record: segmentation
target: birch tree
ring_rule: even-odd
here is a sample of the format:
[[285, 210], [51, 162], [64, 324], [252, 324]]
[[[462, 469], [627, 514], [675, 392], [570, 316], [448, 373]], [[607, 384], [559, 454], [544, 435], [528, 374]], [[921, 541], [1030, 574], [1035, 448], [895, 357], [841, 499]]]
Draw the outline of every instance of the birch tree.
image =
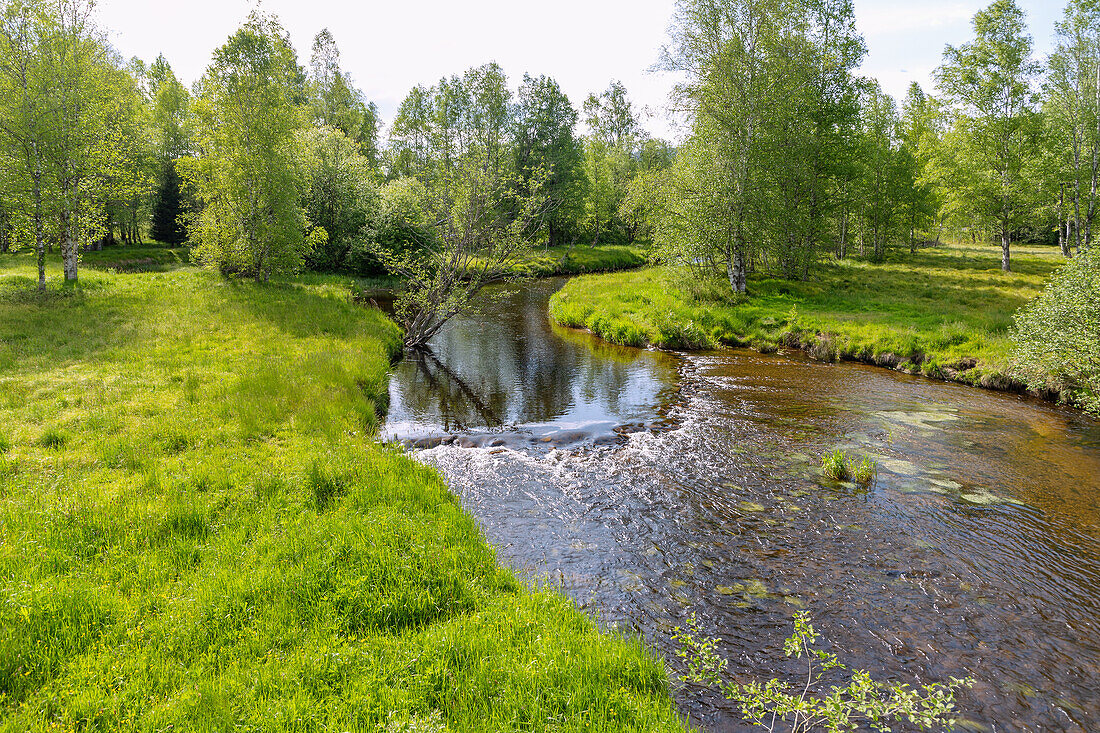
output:
[[214, 54], [214, 59], [200, 83], [200, 93], [195, 103], [199, 156], [185, 165], [186, 177], [194, 183], [203, 206], [190, 227], [197, 259], [226, 273], [242, 274], [266, 281], [273, 273], [300, 268], [306, 248], [304, 208], [299, 204], [303, 185], [294, 133], [304, 125], [302, 111], [295, 105], [300, 74], [295, 55], [284, 30], [273, 17], [253, 12], [239, 30]]
[[[1056, 26], [1056, 47], [1049, 60], [1049, 72], [1045, 87], [1045, 117], [1058, 180], [1054, 182], [1059, 191], [1058, 216], [1060, 237], [1064, 253], [1068, 256], [1071, 235], [1078, 251], [1091, 245], [1097, 209], [1100, 178], [1100, 4], [1092, 0], [1069, 0], [1063, 18]], [[1066, 230], [1062, 230], [1061, 222], [1067, 222]]]
[[969, 167], [972, 173], [956, 179], [967, 188], [961, 192], [977, 216], [995, 228], [1000, 239], [1003, 271], [1010, 271], [1010, 246], [1012, 233], [1024, 220], [1027, 182], [1022, 174], [1036, 120], [1033, 111], [1034, 94], [1031, 85], [1038, 69], [1031, 56], [1032, 42], [1026, 31], [1024, 14], [1013, 0], [995, 0], [991, 5], [973, 16], [974, 40], [957, 48], [948, 46], [944, 54], [944, 63], [938, 71], [938, 80], [942, 90], [954, 107], [955, 127], [962, 143], [958, 164]]

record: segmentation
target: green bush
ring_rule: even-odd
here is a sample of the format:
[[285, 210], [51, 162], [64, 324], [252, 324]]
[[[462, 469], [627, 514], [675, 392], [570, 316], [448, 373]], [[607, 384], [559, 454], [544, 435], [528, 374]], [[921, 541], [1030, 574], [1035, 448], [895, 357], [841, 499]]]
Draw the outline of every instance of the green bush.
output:
[[1094, 248], [1079, 255], [1054, 276], [1044, 291], [1016, 315], [1011, 337], [1014, 347], [1014, 366], [1032, 389], [1060, 392], [1095, 413], [1100, 415], [1100, 250]]

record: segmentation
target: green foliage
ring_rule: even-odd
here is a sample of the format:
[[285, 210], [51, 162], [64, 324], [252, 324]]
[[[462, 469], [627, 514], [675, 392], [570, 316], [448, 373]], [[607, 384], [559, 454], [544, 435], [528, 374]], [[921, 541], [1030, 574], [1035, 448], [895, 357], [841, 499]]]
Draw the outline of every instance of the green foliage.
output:
[[1032, 41], [1026, 30], [1024, 15], [1014, 0], [994, 0], [989, 6], [975, 15], [973, 22], [975, 37], [971, 43], [945, 49], [944, 62], [938, 72], [940, 86], [954, 106], [952, 111], [951, 152], [946, 158], [953, 169], [951, 185], [959, 207], [986, 226], [995, 228], [1001, 240], [1003, 270], [1010, 270], [1010, 240], [1012, 232], [1024, 222], [1029, 181], [1023, 176], [1025, 162], [1033, 146], [1037, 127], [1031, 80], [1039, 71], [1031, 56]]
[[[773, 731], [789, 725], [792, 733], [806, 733], [817, 730], [839, 733], [867, 727], [887, 733], [895, 723], [910, 723], [923, 730], [941, 727], [951, 729], [956, 725], [954, 694], [958, 689], [972, 687], [974, 680], [951, 678], [947, 684], [932, 683], [913, 688], [907, 684], [877, 682], [864, 670], [850, 669], [841, 663], [836, 655], [816, 647], [819, 639], [807, 612], [801, 611], [795, 614], [794, 633], [783, 643], [786, 657], [806, 660], [806, 674], [795, 684], [776, 679], [739, 685], [722, 677], [728, 662], [717, 654], [718, 639], [701, 636], [694, 615], [687, 630], [677, 627], [673, 638], [681, 644], [677, 654], [687, 662], [686, 680], [713, 687], [739, 706], [744, 721]], [[834, 684], [825, 689], [826, 681], [848, 673], [847, 684]]]
[[301, 149], [305, 184], [304, 207], [311, 227], [323, 229], [327, 236], [322, 244], [307, 247], [306, 263], [312, 270], [332, 272], [348, 271], [361, 275], [377, 273], [381, 267], [354, 258], [349, 262], [349, 253], [368, 238], [370, 228], [376, 224], [380, 216], [381, 201], [369, 160], [359, 150], [359, 146], [342, 131], [334, 128], [311, 128], [299, 131], [296, 143]]
[[574, 133], [578, 115], [568, 98], [553, 79], [543, 76], [536, 78], [526, 75], [519, 91], [513, 133], [516, 171], [521, 175], [520, 190], [527, 190], [531, 177], [547, 173], [543, 188], [547, 201], [546, 229], [549, 247], [558, 246], [576, 235], [583, 210], [587, 183], [582, 166], [582, 145]]
[[788, 277], [805, 278], [820, 255], [834, 210], [842, 218], [846, 192], [854, 176], [852, 136], [857, 120], [856, 84], [852, 72], [866, 52], [849, 2], [777, 2], [773, 0], [693, 0], [679, 4], [664, 67], [685, 79], [675, 92], [676, 101], [692, 113], [692, 133], [669, 177], [657, 213], [656, 241], [662, 261], [691, 268], [700, 277], [723, 274], [734, 292], [744, 293], [749, 266], [766, 263]]
[[[117, 274], [95, 270], [84, 274], [82, 290], [51, 288], [45, 297], [26, 292], [35, 264], [26, 254], [0, 256], [0, 426], [13, 445], [0, 464], [0, 727], [32, 733], [89, 726], [107, 730], [496, 730], [682, 731], [663, 667], [640, 643], [603, 632], [570, 601], [553, 590], [528, 589], [497, 563], [493, 551], [436, 472], [371, 439], [391, 360], [401, 349], [401, 331], [376, 310], [349, 302], [348, 279], [316, 275], [257, 284], [185, 268], [163, 273]], [[37, 444], [48, 425], [69, 436], [62, 453]]]
[[836, 480], [846, 480], [849, 476], [849, 461], [845, 453], [840, 450], [836, 450], [825, 455], [822, 462], [822, 468], [825, 475]]
[[1048, 390], [1062, 394], [1096, 413], [1100, 413], [1100, 251], [1091, 248], [1072, 260], [1053, 277], [1044, 291], [1033, 301], [1017, 313], [1011, 336], [1014, 349], [1013, 364], [1032, 389]]
[[284, 30], [270, 17], [253, 12], [246, 23], [216, 53], [199, 86], [201, 92], [194, 105], [200, 156], [182, 161], [182, 173], [195, 187], [202, 204], [189, 226], [197, 260], [228, 274], [242, 274], [267, 281], [275, 273], [296, 271], [301, 265], [305, 251], [305, 213], [300, 204], [303, 183], [294, 134], [304, 123], [296, 102], [300, 77], [296, 57]]
[[150, 233], [154, 240], [168, 244], [179, 245], [187, 240], [187, 233], [182, 220], [184, 213], [180, 179], [174, 161], [166, 165], [155, 193]]
[[822, 470], [826, 476], [838, 481], [851, 480], [858, 484], [865, 485], [872, 483], [877, 475], [878, 469], [877, 464], [873, 459], [865, 457], [857, 463], [855, 459], [847, 455], [844, 451], [838, 449], [825, 454], [822, 461]]

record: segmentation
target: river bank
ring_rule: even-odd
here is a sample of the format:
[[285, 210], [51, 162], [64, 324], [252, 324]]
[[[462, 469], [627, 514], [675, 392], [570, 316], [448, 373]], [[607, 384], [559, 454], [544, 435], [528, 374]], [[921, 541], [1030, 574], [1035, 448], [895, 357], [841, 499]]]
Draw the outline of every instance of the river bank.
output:
[[[701, 351], [722, 346], [746, 346], [766, 354], [782, 348], [802, 349], [818, 361], [854, 361], [890, 368], [898, 371], [1004, 391], [1026, 392], [1025, 386], [1013, 371], [1009, 333], [1014, 312], [1040, 292], [1051, 274], [1064, 262], [1054, 247], [1016, 247], [1013, 273], [1002, 273], [989, 248], [955, 244], [897, 255], [881, 264], [850, 260], [828, 263], [814, 281], [802, 282], [760, 277], [750, 279], [748, 299], [734, 298], [724, 282], [699, 284], [667, 268], [652, 268], [610, 275], [575, 278], [550, 300], [550, 315], [559, 325], [587, 329], [607, 340], [625, 345]], [[1057, 400], [1060, 394], [1042, 394], [1043, 398]]]
[[344, 283], [303, 280], [257, 285], [188, 269], [127, 275], [86, 269], [76, 289], [52, 282], [47, 294], [35, 294], [33, 264], [25, 254], [0, 259], [0, 729], [27, 731], [80, 728], [207, 730], [240, 727], [269, 730], [467, 730], [538, 729], [628, 731], [685, 730], [670, 698], [665, 666], [636, 641], [603, 631], [569, 600], [552, 589], [531, 588], [501, 566], [475, 523], [436, 473], [374, 440], [387, 400], [387, 373], [401, 343], [397, 327], [377, 311], [351, 303]]

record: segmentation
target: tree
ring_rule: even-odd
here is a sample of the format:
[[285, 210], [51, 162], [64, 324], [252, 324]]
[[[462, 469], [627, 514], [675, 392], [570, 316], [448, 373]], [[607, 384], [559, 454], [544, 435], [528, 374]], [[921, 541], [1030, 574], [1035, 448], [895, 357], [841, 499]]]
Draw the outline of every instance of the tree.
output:
[[415, 86], [406, 96], [399, 107], [391, 127], [389, 151], [389, 172], [391, 177], [396, 178], [414, 176], [423, 181], [427, 176], [430, 157], [432, 131], [431, 114], [431, 90], [422, 86]]
[[313, 40], [309, 84], [311, 112], [317, 125], [338, 129], [355, 142], [373, 167], [378, 164], [378, 139], [379, 120], [377, 106], [365, 101], [360, 90], [356, 88], [349, 74], [340, 68], [340, 53], [334, 38], [328, 29], [323, 29]]
[[153, 146], [155, 181], [151, 209], [152, 225], [151, 234], [155, 240], [172, 244], [179, 244], [187, 240], [187, 231], [183, 224], [188, 203], [182, 192], [177, 162], [192, 153], [194, 145], [190, 114], [191, 96], [187, 89], [178, 79], [166, 59], [161, 54], [148, 68], [139, 62], [135, 63], [138, 79], [142, 84], [151, 109], [149, 125]]
[[[672, 46], [664, 52], [663, 66], [686, 79], [674, 92], [675, 105], [693, 118], [692, 137], [674, 167], [655, 238], [663, 259], [699, 270], [722, 271], [735, 292], [745, 293], [748, 267], [772, 257], [786, 273], [804, 276], [819, 241], [829, 169], [821, 158], [838, 154], [825, 127], [838, 124], [851, 61], [846, 15], [838, 22], [833, 4], [774, 0], [685, 0], [679, 4], [672, 32]], [[844, 51], [834, 58], [825, 58], [836, 45]], [[822, 107], [836, 104], [837, 109], [823, 117]]]
[[173, 162], [165, 167], [155, 193], [151, 219], [151, 235], [155, 241], [177, 245], [187, 241], [187, 232], [180, 217], [184, 210], [180, 177]]
[[934, 222], [939, 208], [939, 203], [936, 198], [932, 163], [938, 139], [936, 101], [925, 94], [918, 83], [912, 82], [903, 103], [900, 125], [900, 152], [903, 157], [902, 165], [906, 168], [906, 187], [903, 193], [903, 212], [907, 223], [910, 251], [914, 251], [917, 243], [917, 233], [924, 230]]
[[[1049, 74], [1044, 88], [1048, 149], [1054, 154], [1055, 185], [1059, 191], [1058, 224], [1063, 251], [1068, 257], [1071, 234], [1078, 250], [1091, 244], [1093, 224], [1096, 217], [1100, 179], [1100, 5], [1093, 0], [1070, 0], [1065, 9], [1063, 20], [1056, 24], [1057, 44], [1049, 59]], [[1064, 233], [1060, 225], [1063, 221], [1067, 223]], [[1068, 187], [1069, 211], [1065, 200]]]
[[3, 134], [3, 173], [5, 212], [13, 219], [12, 230], [31, 229], [38, 272], [38, 290], [45, 290], [45, 229], [51, 201], [55, 200], [46, 171], [46, 150], [53, 132], [48, 96], [51, 80], [50, 67], [42, 52], [46, 39], [54, 30], [54, 24], [43, 2], [16, 3], [5, 4], [0, 22], [0, 130]]
[[274, 273], [299, 268], [307, 246], [304, 234], [306, 215], [300, 203], [303, 185], [294, 133], [303, 126], [302, 114], [296, 105], [300, 69], [286, 34], [273, 17], [253, 12], [245, 23], [214, 55], [214, 60], [199, 83], [200, 94], [194, 105], [199, 157], [182, 161], [184, 177], [194, 183], [202, 206], [189, 227], [199, 261], [228, 273], [244, 274], [265, 281]]
[[546, 221], [549, 246], [561, 245], [566, 237], [575, 233], [583, 212], [585, 178], [582, 166], [582, 147], [574, 132], [578, 115], [571, 102], [553, 79], [543, 76], [537, 78], [526, 75], [519, 91], [515, 114], [514, 132], [515, 168], [521, 180], [521, 194], [529, 195], [532, 179], [542, 170], [548, 175], [542, 188], [547, 200]]
[[596, 244], [604, 232], [611, 229], [636, 168], [634, 154], [640, 134], [638, 120], [624, 86], [619, 81], [613, 81], [601, 95], [590, 94], [583, 105], [585, 120], [589, 133], [584, 142], [584, 169], [588, 179], [586, 213], [593, 236], [592, 245]]
[[378, 248], [377, 253], [388, 269], [405, 280], [406, 286], [396, 301], [396, 316], [405, 329], [406, 348], [425, 348], [428, 342], [451, 318], [469, 307], [475, 295], [488, 285], [517, 279], [521, 276], [516, 266], [531, 248], [532, 232], [537, 232], [547, 207], [540, 186], [534, 186], [530, 195], [517, 197], [517, 177], [502, 165], [490, 166], [490, 155], [484, 150], [476, 149], [451, 168], [443, 169], [427, 192], [424, 210], [430, 233], [416, 247], [397, 252]]
[[944, 62], [938, 71], [938, 81], [945, 95], [954, 104], [955, 124], [961, 143], [957, 165], [969, 168], [971, 173], [957, 179], [965, 188], [964, 194], [978, 218], [997, 227], [1002, 249], [1002, 270], [1010, 271], [1010, 243], [1012, 234], [1025, 219], [1026, 183], [1021, 174], [1035, 130], [1031, 82], [1038, 70], [1031, 58], [1031, 38], [1026, 32], [1024, 14], [1013, 0], [995, 0], [989, 7], [977, 13], [973, 20], [975, 39], [959, 48], [948, 46], [944, 54]]
[[367, 236], [366, 230], [377, 221], [379, 213], [379, 196], [369, 161], [355, 142], [339, 129], [324, 127], [299, 131], [298, 144], [303, 153], [305, 184], [304, 204], [311, 226], [324, 228], [327, 238], [323, 246], [312, 250], [307, 257], [307, 265], [314, 270], [335, 271], [345, 269], [347, 256], [354, 243]]
[[106, 173], [122, 165], [118, 147], [112, 145], [112, 112], [120, 88], [111, 83], [115, 67], [108, 55], [106, 44], [92, 20], [93, 1], [89, 0], [59, 0], [53, 8], [55, 15], [55, 32], [47, 36], [45, 52], [53, 79], [49, 95], [53, 119], [53, 137], [47, 149], [48, 168], [55, 180], [58, 194], [58, 226], [61, 236], [61, 251], [65, 281], [77, 282], [79, 252], [83, 242], [96, 238], [104, 223], [105, 211], [96, 200], [97, 184]]

